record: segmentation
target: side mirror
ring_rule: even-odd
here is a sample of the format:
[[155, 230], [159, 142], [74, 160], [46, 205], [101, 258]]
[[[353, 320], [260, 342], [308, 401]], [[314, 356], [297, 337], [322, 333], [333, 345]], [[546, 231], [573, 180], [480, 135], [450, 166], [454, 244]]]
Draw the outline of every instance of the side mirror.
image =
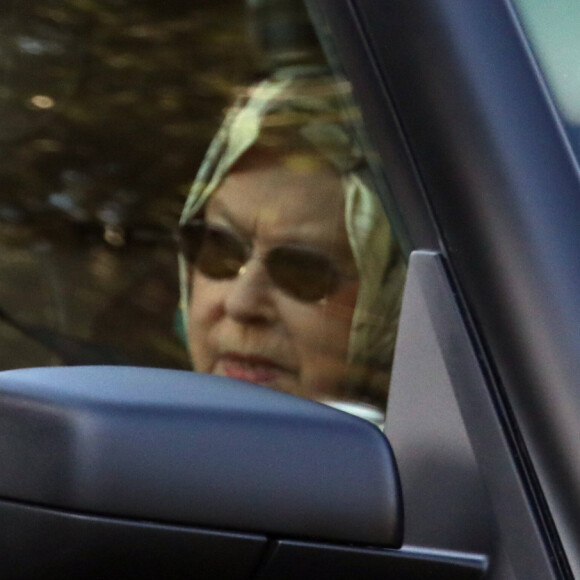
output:
[[204, 538], [199, 556], [207, 559], [209, 546], [216, 546], [215, 566], [222, 566], [230, 550], [238, 556], [235, 565], [228, 566], [227, 578], [238, 577], [233, 570], [253, 569], [268, 537], [297, 538], [399, 547], [402, 527], [400, 487], [391, 450], [383, 434], [370, 424], [333, 409], [255, 385], [189, 372], [123, 367], [76, 367], [9, 371], [1, 374], [0, 409], [0, 509], [3, 531], [8, 521], [12, 530], [0, 562], [14, 559], [14, 554], [26, 548], [23, 560], [50, 557], [43, 553], [41, 541], [32, 551], [39, 525], [45, 530], [49, 544], [59, 535], [63, 545], [51, 547], [53, 561], [82, 543], [82, 553], [102, 551], [104, 538], [118, 536], [120, 530], [130, 531], [137, 547], [149, 536], [191, 536], [190, 549], [196, 551], [194, 536]]
[[370, 423], [323, 405], [250, 384], [192, 372], [122, 367], [71, 367], [0, 372], [0, 577], [5, 578], [171, 578], [222, 579], [325, 578], [338, 564], [343, 575], [327, 577], [354, 578], [367, 566], [365, 578], [384, 578], [384, 561], [395, 559], [394, 578], [412, 578], [422, 571], [417, 566], [404, 570], [414, 558], [396, 550], [402, 542], [402, 501], [395, 461], [385, 436]]

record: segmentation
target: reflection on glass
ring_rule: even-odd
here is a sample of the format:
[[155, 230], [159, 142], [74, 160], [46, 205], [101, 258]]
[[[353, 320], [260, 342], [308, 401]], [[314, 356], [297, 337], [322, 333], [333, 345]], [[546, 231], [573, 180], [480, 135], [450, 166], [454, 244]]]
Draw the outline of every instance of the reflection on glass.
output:
[[178, 296], [175, 249], [171, 234], [179, 215], [188, 186], [210, 140], [223, 108], [230, 102], [232, 87], [256, 74], [244, 21], [244, 1], [233, 0], [164, 0], [50, 0], [35, 2], [9, 1], [0, 10], [0, 234], [0, 369], [53, 364], [126, 363], [142, 365], [188, 368], [188, 357], [173, 325]]
[[49, 109], [55, 106], [55, 101], [50, 97], [46, 95], [34, 95], [30, 100], [31, 104], [35, 107], [41, 109]]

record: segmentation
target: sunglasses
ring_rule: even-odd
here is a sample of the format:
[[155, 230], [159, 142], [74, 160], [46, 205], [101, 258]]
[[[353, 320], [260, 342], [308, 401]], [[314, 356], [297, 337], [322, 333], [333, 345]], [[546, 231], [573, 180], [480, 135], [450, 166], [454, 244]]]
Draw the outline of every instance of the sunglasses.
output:
[[[308, 302], [320, 301], [336, 291], [342, 279], [346, 278], [351, 279], [355, 278], [341, 273], [332, 259], [316, 251], [292, 245], [282, 245], [273, 248], [260, 258], [264, 263], [267, 273], [274, 284], [288, 295], [301, 301]], [[189, 221], [179, 228], [179, 243], [181, 251], [190, 264], [207, 277], [215, 280], [232, 279], [244, 273], [244, 267], [252, 256], [252, 245], [225, 228], [215, 225], [208, 224], [202, 219]]]

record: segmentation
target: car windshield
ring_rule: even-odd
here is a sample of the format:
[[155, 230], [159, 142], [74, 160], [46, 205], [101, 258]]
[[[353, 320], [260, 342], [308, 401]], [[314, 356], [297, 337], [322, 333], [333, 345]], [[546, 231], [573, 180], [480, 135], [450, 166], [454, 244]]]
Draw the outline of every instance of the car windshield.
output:
[[384, 414], [405, 266], [384, 211], [360, 135], [363, 127], [347, 81], [330, 71], [301, 0], [167, 0], [59, 0], [22, 2], [11, 0], [0, 16], [0, 245], [0, 369], [56, 365], [117, 364], [188, 369], [240, 379], [322, 401], [355, 412], [380, 424]]
[[578, 33], [580, 25], [580, 4], [575, 0], [555, 0], [548, 2], [541, 0], [513, 0], [516, 6], [527, 34], [560, 113], [571, 144], [578, 160], [580, 157], [580, 66], [580, 37]]

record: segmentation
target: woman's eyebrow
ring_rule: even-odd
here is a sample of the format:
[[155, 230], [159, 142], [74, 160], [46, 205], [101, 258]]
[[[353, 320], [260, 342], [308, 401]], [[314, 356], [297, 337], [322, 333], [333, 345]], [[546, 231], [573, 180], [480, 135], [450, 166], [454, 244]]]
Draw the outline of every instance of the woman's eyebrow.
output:
[[208, 215], [211, 211], [211, 217], [218, 217], [223, 219], [242, 235], [251, 236], [251, 232], [248, 228], [241, 224], [228, 207], [229, 206], [219, 198], [212, 198], [209, 202], [206, 211], [206, 219], [208, 219]]
[[[334, 258], [338, 259], [350, 253], [350, 246], [344, 244], [340, 244], [333, 232], [322, 237], [317, 234], [313, 234], [307, 230], [298, 232], [292, 231], [286, 232], [273, 236], [272, 245], [290, 245], [309, 248]], [[241, 237], [250, 239], [254, 234], [252, 226], [248, 227], [243, 225], [230, 209], [229, 204], [218, 197], [210, 199], [206, 213], [206, 219], [218, 218], [222, 219], [238, 233]], [[211, 218], [207, 215], [211, 212]]]

